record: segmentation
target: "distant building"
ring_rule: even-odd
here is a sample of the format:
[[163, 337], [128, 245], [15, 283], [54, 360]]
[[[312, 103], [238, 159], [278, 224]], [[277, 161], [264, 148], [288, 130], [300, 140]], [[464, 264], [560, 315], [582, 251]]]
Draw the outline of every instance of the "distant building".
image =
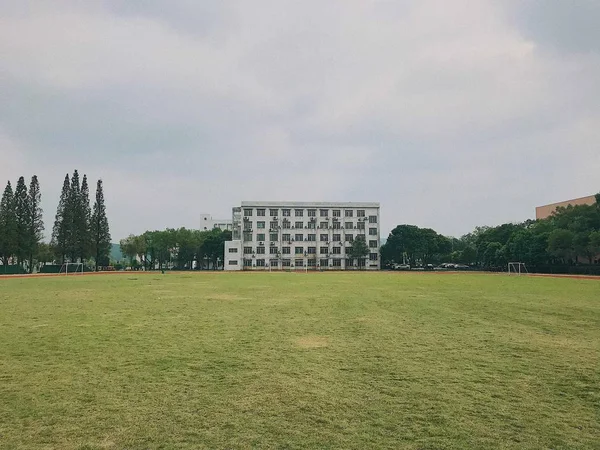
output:
[[[379, 203], [335, 202], [242, 202], [240, 207], [233, 207], [233, 220], [232, 241], [225, 242], [225, 270], [343, 270], [363, 268], [369, 270], [380, 270], [379, 250], [380, 246], [380, 230]], [[369, 252], [365, 259], [358, 261], [348, 255], [348, 250], [357, 236], [363, 236]]]
[[594, 195], [579, 198], [546, 205], [536, 207], [536, 220], [544, 219], [552, 215], [553, 211], [554, 213], [558, 207], [566, 207], [570, 205], [574, 206], [579, 205], [592, 205], [596, 203], [596, 199]]
[[200, 230], [205, 231], [214, 229], [219, 228], [224, 231], [227, 230], [232, 231], [232, 219], [213, 219], [210, 214], [200, 214]]

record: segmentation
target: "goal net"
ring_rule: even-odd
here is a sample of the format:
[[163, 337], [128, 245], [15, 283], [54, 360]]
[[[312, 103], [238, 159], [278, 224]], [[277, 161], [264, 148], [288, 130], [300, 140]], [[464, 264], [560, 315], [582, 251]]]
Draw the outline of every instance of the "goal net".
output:
[[83, 263], [63, 263], [60, 269], [59, 274], [70, 275], [83, 274], [84, 270], [84, 266]]
[[515, 275], [528, 274], [528, 271], [526, 267], [525, 263], [519, 262], [509, 262], [508, 265], [508, 274], [511, 275]]

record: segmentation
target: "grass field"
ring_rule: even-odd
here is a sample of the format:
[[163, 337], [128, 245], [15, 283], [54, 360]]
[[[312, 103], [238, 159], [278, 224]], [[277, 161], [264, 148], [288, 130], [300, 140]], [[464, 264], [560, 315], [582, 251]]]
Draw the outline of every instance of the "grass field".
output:
[[464, 274], [448, 275], [383, 273], [287, 274], [133, 274], [0, 280], [0, 448], [32, 449], [277, 448], [407, 448], [412, 449], [519, 448], [600, 449], [600, 285], [599, 281]]

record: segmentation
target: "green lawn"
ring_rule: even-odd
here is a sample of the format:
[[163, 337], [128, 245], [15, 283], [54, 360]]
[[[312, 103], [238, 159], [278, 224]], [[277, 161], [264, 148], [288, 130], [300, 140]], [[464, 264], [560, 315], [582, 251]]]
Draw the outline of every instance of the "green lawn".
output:
[[0, 448], [121, 449], [188, 448], [407, 448], [412, 449], [519, 448], [600, 449], [600, 281], [589, 280], [513, 277], [499, 275], [378, 273], [291, 274], [267, 273], [133, 274], [0, 280]]

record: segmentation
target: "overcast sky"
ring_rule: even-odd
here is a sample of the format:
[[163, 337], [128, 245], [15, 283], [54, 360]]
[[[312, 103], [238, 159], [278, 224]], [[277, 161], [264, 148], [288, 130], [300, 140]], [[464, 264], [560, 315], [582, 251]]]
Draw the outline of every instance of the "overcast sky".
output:
[[41, 183], [47, 236], [50, 232], [64, 175], [76, 168], [89, 176], [93, 194], [96, 179], [103, 178], [109, 219], [114, 243], [128, 234], [167, 227], [199, 227], [199, 213], [230, 218], [231, 208], [243, 200], [380, 201], [383, 237], [397, 224], [407, 223], [430, 227], [446, 235], [462, 235], [476, 226], [531, 219], [537, 205], [597, 193], [600, 189], [600, 6], [598, 0], [412, 1], [327, 0], [269, 1], [124, 0], [120, 1], [0, 0], [0, 184], [37, 173]]

